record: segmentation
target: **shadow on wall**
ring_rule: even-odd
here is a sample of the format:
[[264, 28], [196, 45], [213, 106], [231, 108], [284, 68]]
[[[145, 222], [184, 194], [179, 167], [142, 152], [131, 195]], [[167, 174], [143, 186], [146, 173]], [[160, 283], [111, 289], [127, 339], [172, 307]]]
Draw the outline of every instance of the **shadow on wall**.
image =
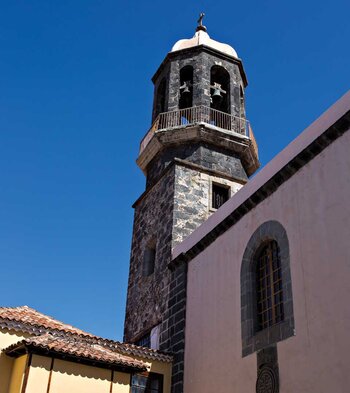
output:
[[1, 372], [0, 379], [0, 393], [8, 393], [9, 384], [10, 382], [12, 369], [14, 361], [13, 359], [8, 357], [5, 353], [1, 353], [0, 356], [0, 368]]
[[101, 380], [111, 381], [111, 375], [112, 371], [107, 369], [81, 364], [75, 363], [70, 361], [55, 359], [53, 368], [53, 372], [56, 373], [71, 375], [79, 377], [86, 378]]

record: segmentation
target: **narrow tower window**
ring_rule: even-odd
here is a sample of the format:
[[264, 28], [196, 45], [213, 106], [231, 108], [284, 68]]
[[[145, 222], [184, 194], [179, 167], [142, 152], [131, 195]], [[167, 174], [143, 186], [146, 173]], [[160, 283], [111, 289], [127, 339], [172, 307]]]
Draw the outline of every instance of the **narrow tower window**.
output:
[[257, 296], [257, 316], [258, 330], [262, 330], [284, 320], [283, 294], [282, 289], [282, 278], [280, 254], [278, 245], [275, 240], [272, 240], [263, 246], [257, 257], [256, 272]]
[[144, 252], [143, 265], [143, 276], [145, 277], [149, 276], [154, 273], [155, 264], [156, 252], [156, 243], [157, 242], [153, 241], [149, 243], [148, 243], [146, 247]]
[[229, 196], [230, 191], [229, 187], [213, 183], [212, 186], [212, 207], [213, 209], [217, 209], [221, 207], [229, 198], [230, 194]]
[[193, 103], [193, 67], [188, 65], [188, 66], [183, 67], [180, 71], [180, 92], [179, 109], [183, 109], [192, 107]]

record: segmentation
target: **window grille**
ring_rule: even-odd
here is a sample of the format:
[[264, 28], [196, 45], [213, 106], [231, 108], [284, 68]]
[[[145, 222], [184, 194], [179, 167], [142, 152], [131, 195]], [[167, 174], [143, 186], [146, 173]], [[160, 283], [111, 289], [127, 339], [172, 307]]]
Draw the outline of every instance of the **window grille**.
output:
[[257, 271], [256, 275], [257, 281], [257, 308], [258, 330], [261, 330], [280, 322], [284, 320], [283, 293], [282, 291], [281, 264], [279, 249], [278, 245], [276, 241], [269, 241], [262, 249], [257, 259]]
[[217, 209], [221, 207], [229, 198], [229, 191], [230, 191], [228, 187], [222, 186], [217, 184], [213, 184], [212, 187], [212, 208]]

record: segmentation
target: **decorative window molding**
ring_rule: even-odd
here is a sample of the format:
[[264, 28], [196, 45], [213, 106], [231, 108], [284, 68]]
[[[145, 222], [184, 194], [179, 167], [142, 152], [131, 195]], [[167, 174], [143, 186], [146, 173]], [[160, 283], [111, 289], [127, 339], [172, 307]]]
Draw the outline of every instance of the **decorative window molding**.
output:
[[[242, 260], [240, 281], [241, 285], [241, 322], [242, 344], [242, 357], [243, 357], [283, 340], [295, 335], [295, 328], [293, 309], [292, 288], [290, 268], [289, 245], [287, 234], [283, 226], [278, 221], [269, 221], [262, 224], [254, 233], [251, 237], [246, 247]], [[284, 316], [282, 321], [259, 330], [259, 323], [258, 319], [256, 278], [257, 258], [263, 247], [270, 241], [275, 241], [278, 245], [281, 269], [281, 273], [283, 300], [283, 310]]]
[[277, 351], [277, 345], [275, 344], [262, 350], [257, 353], [257, 372], [256, 393], [277, 393], [280, 391], [279, 388], [280, 383], [279, 378], [279, 371]]

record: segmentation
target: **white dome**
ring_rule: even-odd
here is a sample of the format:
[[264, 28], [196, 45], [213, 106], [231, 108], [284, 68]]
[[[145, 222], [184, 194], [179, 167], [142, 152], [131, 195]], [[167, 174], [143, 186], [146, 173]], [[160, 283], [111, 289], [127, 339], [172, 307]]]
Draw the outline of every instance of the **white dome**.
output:
[[189, 39], [183, 39], [176, 42], [171, 51], [172, 52], [201, 45], [205, 45], [225, 54], [233, 57], [238, 58], [237, 52], [229, 45], [216, 41], [210, 38], [207, 32], [203, 30], [197, 30], [193, 38]]

